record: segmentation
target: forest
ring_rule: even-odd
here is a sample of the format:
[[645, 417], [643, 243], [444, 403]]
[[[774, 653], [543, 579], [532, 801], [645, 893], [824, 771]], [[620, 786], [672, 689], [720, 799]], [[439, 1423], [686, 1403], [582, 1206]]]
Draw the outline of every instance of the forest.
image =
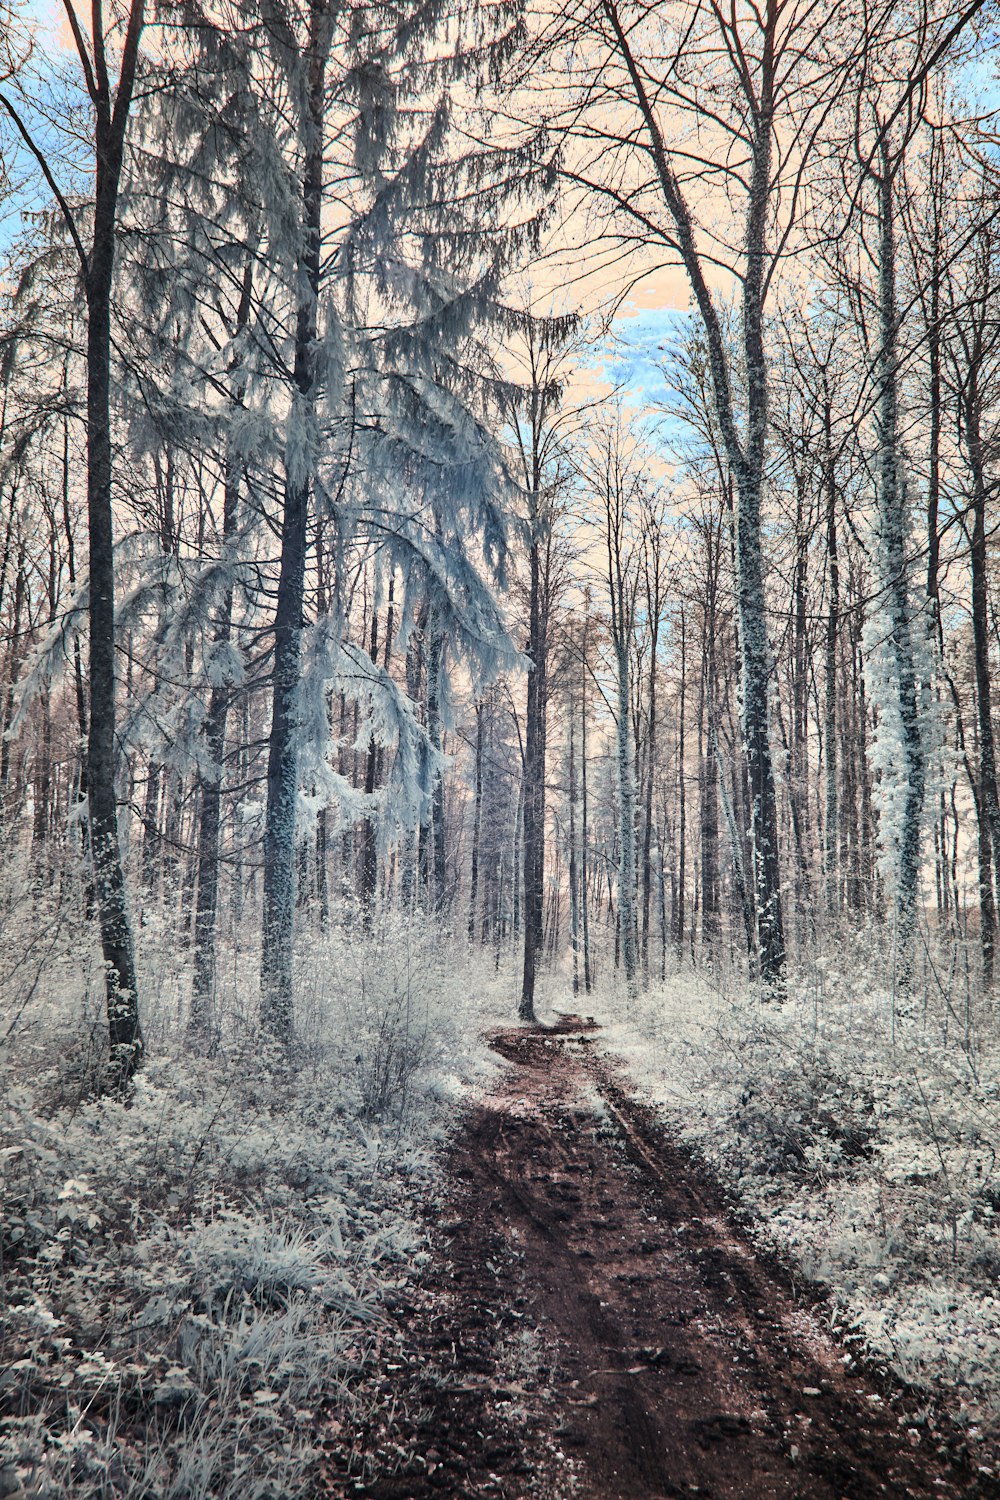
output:
[[1000, 644], [1000, 8], [986, 0], [0, 0], [0, 1496], [8, 1500], [348, 1500], [655, 1500], [692, 1495], [745, 1500], [1000, 1495], [1000, 773], [993, 699]]

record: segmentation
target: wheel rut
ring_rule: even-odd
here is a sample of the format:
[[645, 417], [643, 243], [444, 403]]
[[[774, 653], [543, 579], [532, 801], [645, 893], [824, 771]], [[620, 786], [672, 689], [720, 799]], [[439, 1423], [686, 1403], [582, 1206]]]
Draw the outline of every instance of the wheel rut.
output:
[[454, 1197], [435, 1233], [439, 1253], [424, 1305], [402, 1321], [399, 1333], [415, 1347], [410, 1394], [422, 1403], [391, 1477], [373, 1455], [350, 1492], [412, 1500], [431, 1494], [557, 1500], [660, 1500], [684, 1495], [743, 1500], [870, 1500], [876, 1497], [986, 1497], [990, 1492], [911, 1421], [904, 1395], [860, 1371], [831, 1337], [805, 1291], [754, 1249], [728, 1214], [720, 1194], [649, 1112], [629, 1096], [626, 1083], [596, 1045], [596, 1027], [566, 1016], [558, 1028], [498, 1031], [491, 1044], [512, 1066], [493, 1096], [471, 1112], [449, 1155]]

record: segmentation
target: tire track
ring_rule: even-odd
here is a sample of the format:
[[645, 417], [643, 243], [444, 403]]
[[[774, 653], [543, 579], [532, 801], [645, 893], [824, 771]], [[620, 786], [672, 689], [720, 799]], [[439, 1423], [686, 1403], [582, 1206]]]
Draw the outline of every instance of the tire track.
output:
[[431, 1231], [437, 1253], [422, 1306], [401, 1324], [398, 1339], [413, 1355], [385, 1394], [408, 1419], [354, 1439], [354, 1463], [367, 1473], [329, 1494], [411, 1500], [664, 1500], [694, 1496], [711, 1500], [998, 1500], [994, 1483], [949, 1460], [911, 1421], [904, 1397], [853, 1366], [785, 1270], [758, 1253], [729, 1215], [722, 1197], [650, 1112], [629, 1095], [627, 1080], [598, 1049], [594, 1025], [566, 1016], [558, 1028], [498, 1031], [490, 1043], [511, 1066], [493, 1094], [470, 1112], [448, 1155], [453, 1196]]

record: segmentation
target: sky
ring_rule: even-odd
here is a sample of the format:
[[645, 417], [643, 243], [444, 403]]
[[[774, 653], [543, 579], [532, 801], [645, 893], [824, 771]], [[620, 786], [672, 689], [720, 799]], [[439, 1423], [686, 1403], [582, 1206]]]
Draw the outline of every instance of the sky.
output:
[[[664, 399], [668, 394], [662, 368], [663, 349], [678, 334], [688, 316], [688, 290], [684, 274], [675, 268], [658, 268], [639, 282], [622, 306], [614, 322], [611, 339], [594, 350], [587, 377], [599, 385], [624, 389], [626, 402], [639, 411]], [[60, 54], [72, 62], [72, 43], [61, 0], [22, 0], [21, 13], [37, 25], [36, 48], [42, 62]], [[1000, 84], [994, 50], [984, 43], [979, 58], [965, 70], [965, 81], [979, 108], [996, 108], [1000, 103]], [[22, 196], [16, 196], [0, 215], [0, 253], [7, 249], [18, 232], [21, 209], [34, 207], [32, 187], [28, 186]], [[579, 295], [585, 300], [596, 296], [583, 282]], [[587, 314], [593, 309], [584, 305], [580, 310]], [[27, 173], [28, 183], [35, 174]]]
[[[686, 315], [687, 289], [682, 273], [668, 268], [650, 274], [638, 284], [616, 317], [611, 339], [594, 350], [584, 381], [594, 380], [600, 387], [624, 388], [626, 402], [639, 414], [667, 394], [659, 359], [660, 351], [682, 325]], [[21, 5], [22, 13], [37, 26], [35, 49], [42, 63], [58, 55], [71, 64], [74, 60], [72, 42], [60, 0], [29, 0]], [[27, 171], [25, 188], [0, 214], [0, 254], [12, 244], [20, 228], [20, 213], [50, 199], [46, 190], [43, 198], [36, 198], [37, 184], [34, 172]], [[596, 295], [584, 286], [580, 290], [584, 300]], [[25, 154], [25, 167], [31, 165]]]
[[648, 401], [664, 400], [668, 393], [663, 371], [664, 352], [688, 322], [689, 314], [684, 306], [637, 307], [626, 303], [615, 322], [615, 341], [599, 354], [600, 367], [611, 385], [622, 385], [642, 394]]
[[61, 27], [64, 15], [63, 7], [55, 0], [27, 0], [21, 7], [30, 19], [36, 21], [42, 26], [54, 31]]

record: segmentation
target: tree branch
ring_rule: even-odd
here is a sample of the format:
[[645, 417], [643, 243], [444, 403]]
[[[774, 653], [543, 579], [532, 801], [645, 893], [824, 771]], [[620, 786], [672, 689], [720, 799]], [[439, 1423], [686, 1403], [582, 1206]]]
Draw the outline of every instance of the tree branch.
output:
[[22, 118], [7, 96], [0, 92], [0, 104], [4, 107], [14, 123], [25, 144], [36, 160], [45, 179], [57, 202], [79, 257], [85, 279], [89, 274], [89, 261], [75, 222], [74, 216], [66, 199], [58, 185], [43, 153], [35, 141]]

